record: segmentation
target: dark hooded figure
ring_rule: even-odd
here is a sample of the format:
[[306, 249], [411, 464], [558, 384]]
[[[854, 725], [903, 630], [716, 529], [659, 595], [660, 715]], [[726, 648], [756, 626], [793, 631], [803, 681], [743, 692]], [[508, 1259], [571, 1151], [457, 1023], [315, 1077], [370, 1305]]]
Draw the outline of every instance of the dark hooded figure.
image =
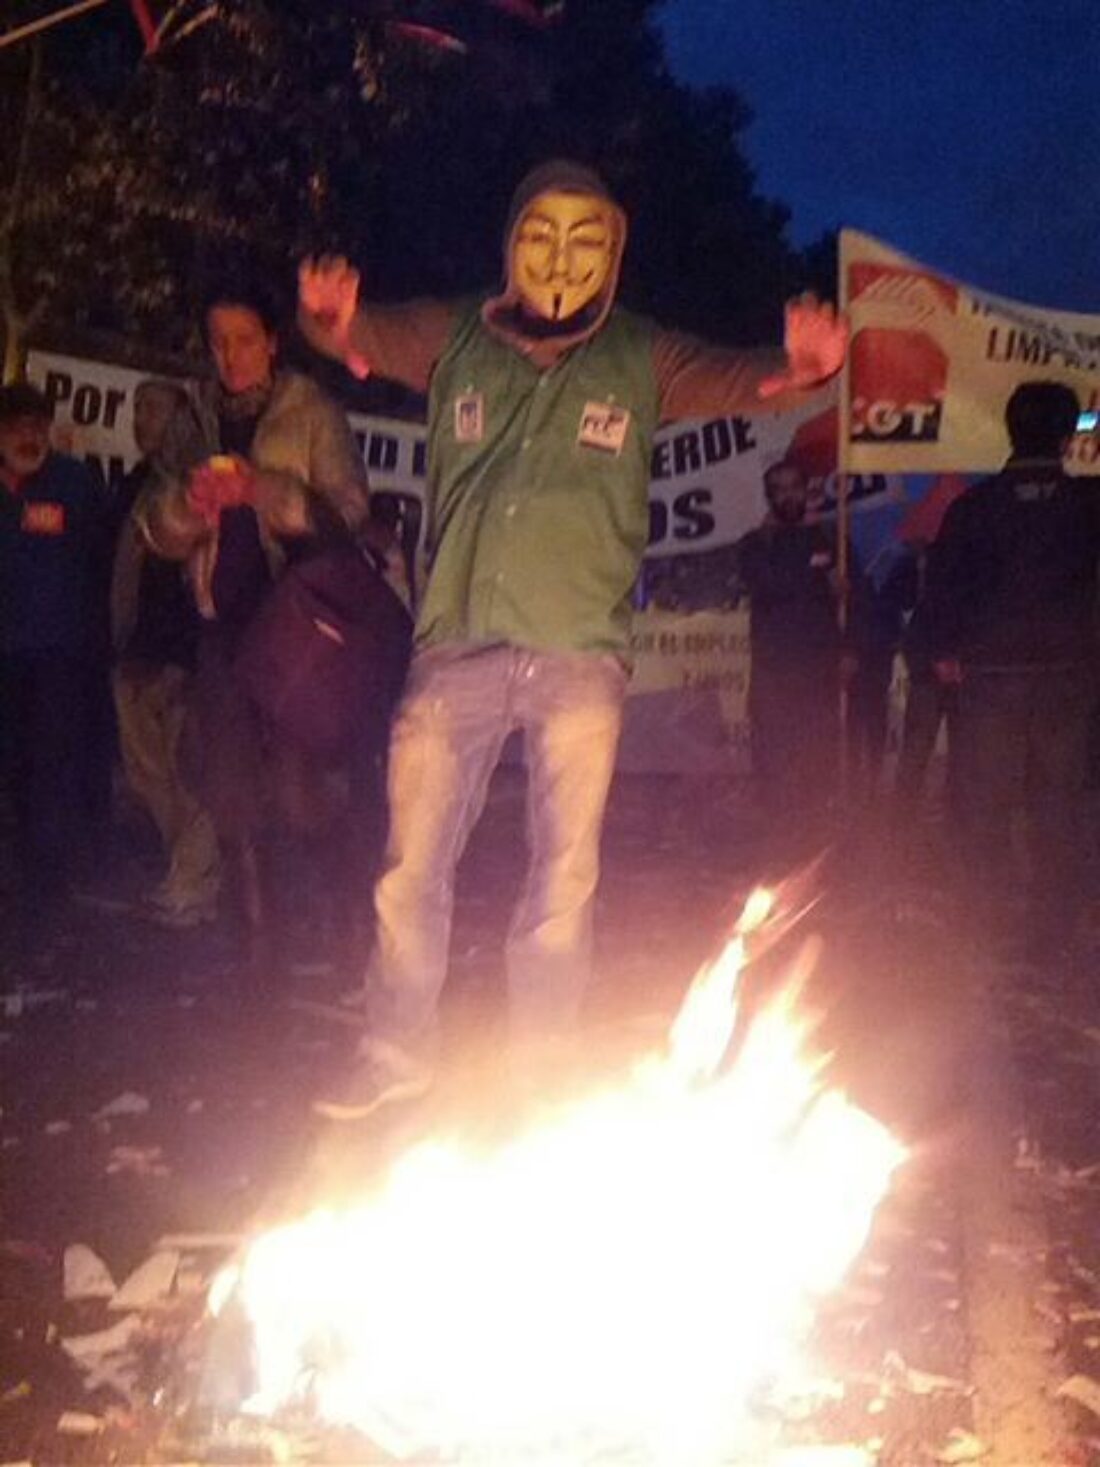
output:
[[[1100, 500], [1095, 479], [1067, 476], [1062, 460], [1077, 426], [1079, 403], [1071, 386], [1037, 380], [1019, 385], [1006, 405], [1005, 424], [1013, 451], [1002, 472], [973, 486], [951, 504], [929, 556], [926, 639], [937, 678], [958, 693], [956, 778], [966, 869], [973, 886], [973, 906], [994, 941], [1016, 946], [1021, 935], [1037, 957], [1052, 962], [1071, 945], [1082, 899], [1081, 805], [1086, 778], [1089, 722], [1095, 698], [1097, 578], [1100, 561]], [[1017, 811], [1026, 815], [1030, 880], [1015, 869], [1011, 823]], [[1023, 912], [1026, 930], [1015, 931]]]
[[390, 748], [390, 849], [376, 893], [377, 943], [368, 974], [368, 1031], [346, 1103], [324, 1107], [333, 1117], [359, 1117], [384, 1101], [424, 1091], [435, 1059], [437, 1004], [446, 976], [456, 863], [484, 804], [489, 781], [508, 734], [523, 732], [527, 777], [528, 874], [510, 929], [506, 953], [512, 1038], [522, 1046], [570, 1029], [589, 978], [601, 827], [615, 759], [628, 673], [631, 592], [647, 541], [649, 460], [654, 431], [662, 418], [752, 412], [762, 396], [796, 395], [832, 374], [842, 363], [847, 334], [830, 309], [806, 299], [787, 310], [787, 365], [780, 355], [722, 351], [656, 327], [614, 301], [627, 232], [625, 214], [596, 173], [575, 163], [555, 160], [529, 173], [515, 194], [504, 237], [506, 280], [501, 293], [454, 303], [421, 301], [402, 306], [359, 305], [357, 273], [344, 260], [305, 261], [300, 272], [301, 326], [315, 346], [361, 375], [368, 369], [429, 394], [428, 510], [430, 573], [419, 614], [413, 668]]

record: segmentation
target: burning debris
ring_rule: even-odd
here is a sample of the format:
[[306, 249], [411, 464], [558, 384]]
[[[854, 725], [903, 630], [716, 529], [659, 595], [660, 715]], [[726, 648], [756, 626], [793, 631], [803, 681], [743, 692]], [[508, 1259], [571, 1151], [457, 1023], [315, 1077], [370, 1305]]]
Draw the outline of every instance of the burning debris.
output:
[[[819, 1303], [839, 1287], [860, 1249], [904, 1150], [883, 1126], [824, 1083], [822, 1062], [807, 1051], [811, 1023], [796, 1008], [801, 973], [754, 1014], [733, 1044], [748, 946], [774, 914], [770, 895], [753, 894], [727, 948], [693, 983], [661, 1053], [640, 1064], [622, 1085], [565, 1104], [520, 1136], [488, 1152], [432, 1139], [406, 1153], [375, 1193], [342, 1210], [324, 1209], [257, 1237], [216, 1283], [209, 1302], [231, 1338], [248, 1331], [254, 1375], [240, 1411], [261, 1424], [304, 1413], [323, 1426], [351, 1429], [396, 1459], [592, 1460], [612, 1453], [628, 1461], [762, 1461], [776, 1434], [757, 1402], [806, 1372], [801, 1356]], [[213, 1371], [223, 1408], [228, 1381]]]

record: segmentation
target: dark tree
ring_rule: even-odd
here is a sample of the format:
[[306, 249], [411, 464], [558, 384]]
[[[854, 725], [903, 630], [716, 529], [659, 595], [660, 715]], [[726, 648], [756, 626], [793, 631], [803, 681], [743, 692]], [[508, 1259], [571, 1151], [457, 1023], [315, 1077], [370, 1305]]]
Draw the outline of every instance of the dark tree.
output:
[[666, 322], [729, 341], [778, 336], [783, 298], [806, 281], [805, 263], [788, 244], [783, 206], [760, 198], [738, 142], [749, 114], [730, 90], [692, 91], [670, 76], [652, 19], [655, 0], [331, 0], [156, 0], [155, 13], [168, 19], [162, 49], [144, 62], [124, 10], [113, 24], [95, 17], [70, 27], [48, 49], [32, 87], [28, 51], [3, 58], [5, 140], [0, 143], [0, 302], [11, 338], [34, 326], [101, 328], [166, 349], [194, 340], [195, 306], [209, 277], [247, 261], [292, 291], [294, 263], [303, 252], [336, 248], [356, 258], [373, 293], [388, 297], [478, 289], [500, 278], [501, 228], [512, 188], [529, 165], [553, 153], [576, 155], [603, 170], [629, 212], [632, 226], [622, 290], [628, 302]]

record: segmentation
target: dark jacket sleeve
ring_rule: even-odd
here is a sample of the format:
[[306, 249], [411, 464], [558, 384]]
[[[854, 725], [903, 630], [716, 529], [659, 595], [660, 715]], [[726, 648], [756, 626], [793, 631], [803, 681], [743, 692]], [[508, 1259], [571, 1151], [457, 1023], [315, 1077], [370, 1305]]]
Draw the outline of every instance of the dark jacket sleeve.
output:
[[939, 533], [927, 552], [925, 598], [922, 609], [922, 628], [925, 645], [932, 661], [950, 660], [959, 657], [971, 610], [975, 584], [980, 568], [980, 546], [975, 519], [975, 492], [973, 488], [952, 504], [945, 517]]

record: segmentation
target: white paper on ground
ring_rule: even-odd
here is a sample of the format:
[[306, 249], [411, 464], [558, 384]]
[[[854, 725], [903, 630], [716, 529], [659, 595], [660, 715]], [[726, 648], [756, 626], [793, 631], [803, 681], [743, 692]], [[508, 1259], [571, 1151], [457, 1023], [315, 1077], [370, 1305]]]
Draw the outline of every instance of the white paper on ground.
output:
[[140, 1318], [136, 1314], [128, 1316], [106, 1329], [83, 1335], [62, 1338], [61, 1343], [63, 1349], [80, 1368], [89, 1370], [100, 1365], [103, 1360], [127, 1350], [142, 1327]]
[[885, 1360], [885, 1376], [888, 1383], [893, 1379], [914, 1395], [926, 1396], [944, 1393], [973, 1394], [973, 1387], [958, 1379], [935, 1374], [909, 1367], [897, 1351], [889, 1351]]
[[991, 1449], [989, 1445], [973, 1434], [961, 1428], [952, 1428], [947, 1444], [933, 1456], [936, 1462], [954, 1467], [955, 1465], [977, 1461], [988, 1454]]
[[1057, 1390], [1055, 1395], [1077, 1402], [1095, 1415], [1100, 1416], [1100, 1384], [1092, 1377], [1079, 1374], [1067, 1378]]
[[61, 1413], [55, 1429], [62, 1434], [85, 1436], [96, 1435], [104, 1429], [105, 1423], [102, 1419], [88, 1413], [71, 1411]]
[[92, 1249], [84, 1244], [74, 1244], [65, 1249], [63, 1260], [63, 1292], [65, 1300], [73, 1300], [114, 1297], [117, 1287], [106, 1265]]
[[41, 989], [17, 988], [0, 995], [0, 1006], [6, 1018], [19, 1018], [23, 1012], [46, 1003], [62, 1001], [68, 997], [68, 989], [57, 989], [53, 990]]
[[104, 1120], [118, 1117], [147, 1114], [150, 1109], [150, 1103], [146, 1097], [138, 1093], [128, 1091], [122, 1093], [96, 1111], [92, 1118], [96, 1120]]
[[243, 1234], [234, 1234], [208, 1233], [196, 1232], [163, 1235], [154, 1246], [156, 1251], [167, 1250], [176, 1250], [182, 1253], [214, 1249], [234, 1250], [243, 1242]]
[[173, 1248], [154, 1253], [129, 1275], [119, 1287], [109, 1305], [112, 1310], [130, 1310], [148, 1308], [165, 1302], [171, 1292], [180, 1261], [180, 1252]]

